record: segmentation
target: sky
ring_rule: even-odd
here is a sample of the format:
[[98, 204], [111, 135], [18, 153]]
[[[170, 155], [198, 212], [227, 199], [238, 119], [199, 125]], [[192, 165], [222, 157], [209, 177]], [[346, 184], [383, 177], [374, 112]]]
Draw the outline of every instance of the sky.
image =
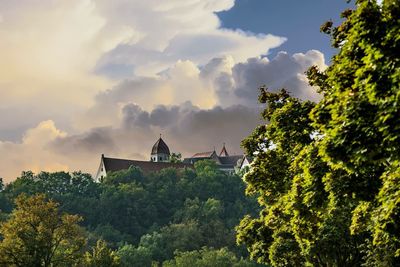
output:
[[199, 152], [220, 149], [224, 142], [232, 155], [242, 153], [240, 142], [261, 122], [259, 118], [260, 106], [257, 102], [258, 87], [265, 84], [273, 91], [285, 86], [294, 96], [317, 102], [321, 97], [308, 83], [304, 73], [312, 64], [325, 69], [334, 50], [330, 49], [329, 39], [319, 33], [319, 26], [326, 19], [338, 20], [338, 14], [348, 6], [345, 1], [337, 0], [274, 1], [270, 0], [157, 0], [75, 0], [5, 0], [0, 2], [0, 175], [6, 182], [13, 181], [23, 170], [42, 171], [73, 171], [80, 170], [94, 174], [99, 164], [100, 155], [149, 161], [151, 148], [161, 133], [172, 152], [181, 152], [185, 158]]
[[256, 33], [272, 34], [285, 36], [288, 40], [283, 44], [277, 48], [271, 50], [271, 54], [273, 55], [283, 50], [289, 53], [307, 52], [310, 48], [318, 50], [323, 53], [328, 61], [337, 51], [329, 46], [330, 40], [329, 36], [320, 33], [320, 25], [329, 20], [337, 22], [341, 22], [340, 15], [341, 11], [354, 6], [353, 4], [347, 4], [345, 0], [304, 0], [300, 1], [286, 0], [272, 1], [274, 0], [241, 0], [236, 2], [235, 6], [229, 10], [218, 13], [222, 27], [232, 29], [239, 29]]

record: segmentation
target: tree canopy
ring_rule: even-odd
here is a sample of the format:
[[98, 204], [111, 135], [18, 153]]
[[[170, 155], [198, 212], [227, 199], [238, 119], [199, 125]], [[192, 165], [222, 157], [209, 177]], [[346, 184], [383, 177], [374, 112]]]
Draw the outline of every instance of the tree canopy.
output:
[[340, 50], [333, 58], [331, 65], [325, 71], [312, 66], [307, 73], [311, 85], [315, 86], [323, 96], [321, 101], [317, 104], [292, 98], [284, 89], [278, 93], [271, 93], [261, 87], [260, 102], [266, 104], [263, 116], [269, 123], [258, 127], [242, 144], [248, 153], [255, 156], [253, 166], [244, 178], [247, 184], [247, 193], [259, 195], [259, 203], [262, 209], [258, 217], [245, 216], [238, 228], [237, 241], [247, 245], [252, 257], [263, 263], [270, 263], [274, 266], [397, 266], [400, 261], [400, 234], [399, 227], [400, 189], [399, 185], [400, 157], [400, 1], [384, 0], [379, 4], [373, 0], [357, 0], [355, 10], [345, 10], [342, 15], [344, 22], [335, 28], [332, 22], [328, 22], [321, 27], [322, 31], [331, 35], [333, 46]]
[[78, 215], [59, 214], [58, 206], [55, 202], [46, 200], [45, 195], [38, 195], [31, 197], [25, 195], [21, 195], [16, 198], [16, 207], [12, 213], [10, 219], [0, 225], [0, 234], [3, 238], [0, 242], [0, 266], [18, 266], [22, 267], [37, 266], [71, 266], [79, 262], [82, 255], [83, 248], [85, 244], [85, 239], [82, 228], [77, 224], [81, 219]]
[[[60, 216], [65, 213], [74, 214], [84, 219], [78, 222], [84, 231], [82, 238], [87, 243], [80, 252], [80, 266], [133, 266], [144, 267], [162, 263], [174, 259], [178, 253], [201, 250], [204, 246], [211, 251], [217, 251], [223, 248], [237, 259], [250, 262], [246, 249], [236, 246], [234, 228], [245, 214], [256, 214], [258, 209], [255, 198], [247, 198], [244, 193], [245, 186], [240, 176], [223, 172], [218, 169], [213, 161], [198, 161], [193, 169], [165, 169], [159, 172], [145, 174], [140, 169], [135, 167], [109, 174], [99, 183], [95, 183], [89, 175], [79, 172], [70, 173], [62, 172], [49, 173], [45, 172], [37, 174], [27, 171], [14, 181], [6, 185], [0, 193], [0, 209], [5, 212], [0, 218], [5, 220], [20, 208], [12, 203], [22, 194], [36, 198], [39, 193], [43, 199], [49, 199]], [[51, 220], [42, 217], [37, 220]], [[16, 229], [9, 230], [16, 233]], [[0, 232], [0, 239], [4, 236]], [[50, 216], [55, 219], [56, 215]]]

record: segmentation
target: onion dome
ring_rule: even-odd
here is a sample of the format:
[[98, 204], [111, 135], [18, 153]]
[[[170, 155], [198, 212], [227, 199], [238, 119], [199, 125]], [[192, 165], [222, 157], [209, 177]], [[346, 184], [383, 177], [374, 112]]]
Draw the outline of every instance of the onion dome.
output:
[[165, 154], [170, 155], [170, 151], [168, 146], [166, 144], [162, 139], [161, 137], [160, 137], [157, 142], [153, 145], [151, 154], [153, 155], [156, 154]]

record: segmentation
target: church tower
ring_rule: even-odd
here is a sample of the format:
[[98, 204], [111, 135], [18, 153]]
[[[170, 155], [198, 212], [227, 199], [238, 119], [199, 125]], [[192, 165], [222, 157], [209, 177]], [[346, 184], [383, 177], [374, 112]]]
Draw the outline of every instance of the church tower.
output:
[[170, 152], [169, 148], [163, 140], [162, 139], [160, 134], [160, 137], [154, 145], [153, 145], [151, 153], [151, 159], [149, 159], [153, 162], [169, 162], [170, 158]]

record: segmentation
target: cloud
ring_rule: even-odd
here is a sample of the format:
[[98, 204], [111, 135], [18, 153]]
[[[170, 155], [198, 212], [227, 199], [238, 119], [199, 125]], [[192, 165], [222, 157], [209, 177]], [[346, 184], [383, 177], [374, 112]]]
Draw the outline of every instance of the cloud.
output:
[[0, 142], [0, 154], [3, 155], [0, 164], [0, 177], [4, 177], [6, 182], [7, 182], [14, 178], [23, 170], [31, 170], [37, 172], [41, 170], [53, 171], [56, 170], [68, 170], [68, 165], [69, 161], [64, 157], [53, 152], [48, 147], [49, 143], [59, 138], [64, 138], [66, 134], [55, 127], [54, 122], [50, 120], [39, 123], [37, 126], [26, 131], [24, 135], [21, 143], [11, 142]]
[[255, 126], [260, 123], [259, 110], [238, 105], [226, 108], [216, 107], [209, 109], [201, 109], [188, 102], [178, 105], [168, 106], [160, 105], [148, 112], [144, 110], [138, 105], [130, 103], [122, 107], [122, 116], [119, 127], [105, 129], [101, 128], [92, 129], [89, 133], [57, 139], [51, 145], [57, 152], [69, 154], [80, 153], [94, 154], [93, 151], [116, 155], [123, 157], [128, 157], [137, 153], [141, 154], [141, 158], [148, 158], [150, 149], [161, 132], [167, 142], [171, 146], [171, 150], [180, 152], [187, 156], [199, 151], [208, 150], [225, 142], [237, 153], [241, 153], [240, 144], [241, 140], [248, 135]]
[[[249, 33], [221, 29], [219, 20], [215, 12], [233, 8], [234, 0], [215, 1], [211, 0], [169, 1], [156, 0], [146, 1], [133, 0], [129, 1], [81, 0], [74, 1], [64, 0], [22, 0], [20, 1], [0, 1], [1, 21], [0, 26], [0, 55], [2, 62], [0, 69], [0, 93], [2, 110], [7, 110], [8, 116], [0, 116], [0, 125], [9, 125], [5, 127], [1, 126], [0, 140], [15, 140], [21, 137], [23, 131], [43, 120], [52, 119], [63, 129], [75, 132], [82, 131], [84, 127], [73, 119], [92, 105], [94, 97], [106, 89], [121, 86], [120, 79], [126, 78], [143, 80], [147, 76], [155, 76], [161, 71], [170, 70], [172, 76], [174, 70], [183, 72], [188, 75], [181, 75], [182, 81], [172, 78], [166, 87], [162, 78], [157, 81], [158, 86], [164, 89], [162, 94], [153, 94], [147, 98], [146, 91], [138, 93], [139, 103], [146, 108], [152, 108], [156, 103], [175, 104], [188, 100], [187, 94], [193, 94], [191, 101], [197, 105], [209, 108], [216, 104], [212, 91], [200, 92], [204, 87], [196, 88], [194, 84], [188, 89], [176, 94], [173, 88], [185, 85], [195, 78], [197, 66], [207, 63], [213, 57], [231, 54], [235, 60], [244, 60], [248, 57], [268, 53], [269, 49], [278, 46], [286, 39], [270, 35], [257, 35]], [[21, 110], [34, 111], [34, 116], [27, 116], [24, 120], [20, 119]], [[104, 126], [109, 119], [106, 113], [104, 118], [97, 125]], [[14, 118], [12, 124], [6, 124], [10, 116]]]
[[[111, 153], [118, 150], [117, 149], [113, 139], [111, 137], [112, 128], [93, 128], [86, 133], [72, 136], [61, 136], [56, 139], [51, 140], [47, 140], [47, 142], [52, 143], [56, 143], [57, 145], [55, 150], [60, 154], [65, 154], [73, 156], [74, 154], [89, 157], [94, 154], [99, 155], [102, 151], [107, 151]], [[52, 146], [53, 149], [55, 146]]]
[[105, 79], [92, 73], [91, 69], [104, 50], [99, 34], [105, 22], [95, 11], [95, 7], [91, 1], [82, 1], [22, 0], [20, 1], [0, 1], [0, 9], [3, 20], [0, 24], [0, 55], [2, 62], [0, 66], [0, 95], [2, 111], [6, 111], [0, 115], [0, 139], [15, 140], [12, 135], [21, 137], [21, 131], [34, 126], [39, 122], [51, 118], [67, 129], [69, 117], [79, 110], [83, 110], [92, 100], [94, 95], [113, 84]]
[[[78, 131], [82, 129], [73, 129], [65, 115], [70, 114], [75, 115], [91, 105], [94, 97], [99, 92], [111, 87], [115, 84], [115, 80], [132, 75], [136, 65], [143, 65], [139, 61], [132, 65], [128, 62], [141, 54], [143, 49], [157, 53], [161, 47], [167, 48], [174, 37], [191, 33], [193, 38], [197, 38], [196, 33], [206, 35], [208, 31], [219, 32], [219, 21], [214, 12], [230, 9], [234, 4], [234, 0], [212, 1], [136, 1], [116, 0], [111, 2], [100, 0], [79, 0], [75, 1], [63, 0], [21, 0], [21, 1], [0, 1], [1, 18], [0, 29], [0, 55], [2, 62], [0, 69], [0, 95], [2, 108], [8, 110], [8, 114], [19, 114], [22, 106], [28, 110], [35, 110], [36, 116], [27, 118], [28, 122], [15, 118], [15, 125], [1, 131], [0, 139], [14, 140], [12, 128], [16, 128], [15, 135], [21, 136], [21, 129], [25, 129], [49, 118], [48, 114], [52, 113], [51, 118], [64, 128]], [[137, 46], [140, 52], [123, 54], [117, 65], [102, 60], [108, 54], [125, 46]], [[160, 62], [171, 62], [166, 68], [170, 68], [177, 60], [169, 61], [167, 53], [157, 55], [162, 59], [144, 58], [147, 67], [156, 73]], [[100, 72], [105, 76], [96, 75], [96, 66], [105, 66]], [[185, 58], [176, 52], [174, 58]], [[0, 117], [0, 126], [7, 119]]]
[[152, 77], [136, 76], [131, 79], [127, 79], [108, 90], [98, 94], [95, 99], [95, 103], [84, 115], [80, 116], [82, 125], [102, 126], [109, 125], [115, 125], [115, 117], [121, 117], [120, 108], [128, 103], [135, 103], [146, 110], [150, 110], [159, 103], [166, 105], [173, 105], [189, 101], [200, 108], [209, 109], [217, 105], [228, 107], [232, 105], [246, 105], [252, 107], [258, 107], [257, 101], [259, 92], [258, 88], [264, 84], [274, 91], [285, 88], [291, 92], [293, 96], [303, 99], [318, 101], [320, 97], [315, 88], [309, 86], [308, 81], [304, 73], [310, 66], [315, 65], [322, 69], [326, 67], [323, 54], [315, 50], [311, 50], [305, 53], [299, 53], [292, 55], [282, 52], [270, 61], [265, 57], [249, 58], [245, 63], [236, 63], [232, 56], [213, 58], [201, 67], [190, 61], [178, 61], [168, 69]]
[[0, 153], [5, 156], [0, 163], [0, 175], [9, 181], [17, 177], [21, 170], [32, 170], [36, 172], [43, 170], [51, 171], [58, 170], [83, 170], [94, 174], [99, 162], [99, 157], [103, 153], [109, 156], [147, 160], [150, 155], [151, 148], [160, 132], [172, 151], [181, 153], [187, 157], [197, 152], [208, 151], [214, 148], [219, 149], [223, 142], [227, 143], [228, 152], [232, 154], [238, 154], [242, 152], [239, 146], [242, 139], [249, 135], [253, 128], [260, 122], [258, 114], [258, 110], [242, 106], [234, 106], [227, 108], [215, 107], [211, 109], [200, 109], [188, 102], [181, 105], [168, 106], [160, 105], [149, 112], [134, 104], [128, 104], [122, 107], [122, 116], [119, 127], [94, 128], [80, 134], [70, 135], [57, 129], [53, 121], [45, 121], [26, 132], [21, 143], [9, 142], [0, 142]]
[[201, 65], [206, 63], [211, 57], [220, 57], [228, 55], [232, 56], [237, 62], [244, 61], [248, 58], [269, 53], [270, 49], [277, 47], [283, 43], [286, 39], [270, 35], [256, 35], [240, 31], [220, 30], [214, 30], [213, 32], [201, 33], [183, 33], [172, 37], [167, 46], [161, 50], [152, 50], [148, 48], [144, 48], [139, 44], [130, 45], [126, 44], [117, 47], [103, 56], [98, 63], [96, 68], [98, 73], [106, 75], [109, 70], [116, 66], [120, 66], [125, 70], [124, 66], [129, 66], [138, 75], [153, 75], [166, 69], [172, 64], [179, 60], [188, 60]]
[[308, 85], [303, 72], [311, 65], [325, 66], [323, 55], [318, 50], [291, 55], [280, 53], [270, 61], [266, 57], [271, 49], [277, 47], [286, 40], [282, 37], [222, 29], [215, 12], [231, 9], [235, 0], [173, 0], [169, 1], [109, 0], [22, 0], [18, 1], [0, 1], [0, 55], [2, 62], [0, 69], [0, 152], [2, 156], [0, 163], [0, 175], [9, 180], [16, 177], [21, 170], [81, 170], [95, 172], [100, 154], [127, 158], [148, 159], [151, 147], [161, 132], [172, 150], [188, 156], [199, 151], [209, 150], [226, 142], [231, 153], [240, 153], [239, 143], [259, 122], [257, 98], [259, 85], [265, 84], [274, 90], [285, 86], [293, 95], [306, 99], [320, 99], [314, 89]]
[[282, 44], [286, 38], [270, 35], [258, 35], [237, 30], [233, 31], [220, 28], [220, 22], [215, 12], [231, 9], [234, 4], [233, 0], [214, 1], [210, 0], [171, 1], [153, 0], [144, 2], [139, 0], [133, 1], [117, 0], [112, 2], [106, 1], [97, 1], [97, 8], [102, 16], [108, 18], [109, 24], [113, 27], [121, 27], [117, 25], [135, 25], [134, 30], [138, 38], [123, 42], [103, 55], [96, 65], [96, 72], [105, 75], [114, 74], [116, 69], [120, 70], [120, 75], [131, 72], [137, 75], [153, 75], [168, 68], [178, 60], [189, 60], [198, 65], [204, 64], [213, 57], [231, 55], [238, 61], [244, 61], [249, 57], [267, 54], [269, 50]]
[[326, 68], [323, 54], [315, 50], [310, 50], [304, 54], [298, 53], [291, 56], [285, 52], [281, 52], [274, 58], [270, 61], [266, 58], [250, 58], [244, 63], [239, 63], [232, 67], [232, 72], [222, 72], [214, 78], [216, 90], [220, 103], [224, 106], [237, 103], [245, 105], [256, 106], [259, 92], [258, 88], [262, 85], [266, 85], [270, 90], [274, 91], [285, 88], [294, 96], [304, 100], [309, 100], [318, 101], [321, 97], [313, 87], [309, 86], [308, 81], [304, 73], [311, 65], [316, 65], [322, 69]]

